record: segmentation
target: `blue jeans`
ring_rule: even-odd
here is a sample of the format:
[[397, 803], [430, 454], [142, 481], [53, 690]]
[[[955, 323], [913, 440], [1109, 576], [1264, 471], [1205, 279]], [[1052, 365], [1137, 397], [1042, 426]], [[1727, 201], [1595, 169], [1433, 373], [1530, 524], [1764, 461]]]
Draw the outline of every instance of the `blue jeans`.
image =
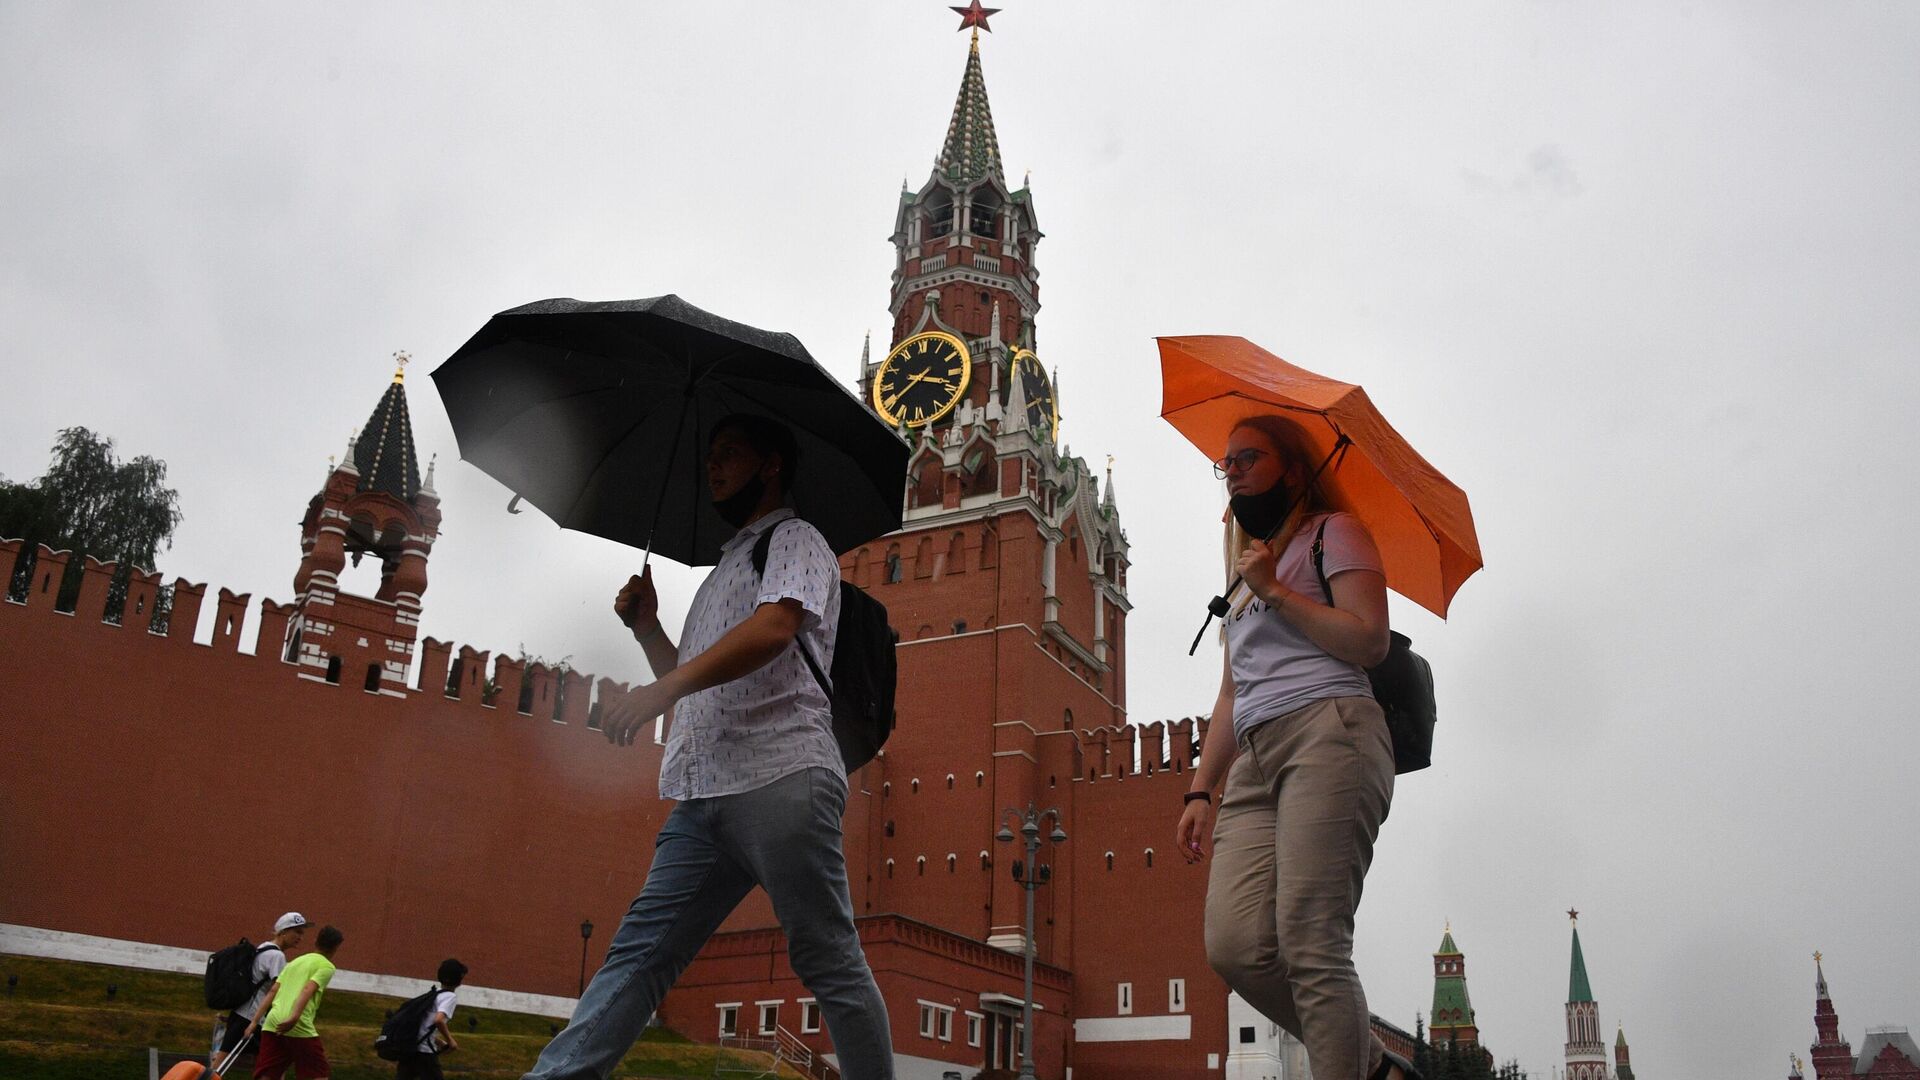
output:
[[603, 963], [587, 987], [568, 1026], [546, 1046], [526, 1080], [603, 1080], [611, 1074], [657, 1009], [666, 992], [710, 936], [756, 884], [765, 889], [788, 940], [791, 966], [820, 1006], [845, 1080], [891, 1080], [894, 1074], [887, 1010], [860, 946], [854, 925], [842, 846], [841, 821], [846, 799], [845, 783], [826, 769], [808, 768], [747, 793], [679, 802], [663, 825], [644, 887], [615, 933]]

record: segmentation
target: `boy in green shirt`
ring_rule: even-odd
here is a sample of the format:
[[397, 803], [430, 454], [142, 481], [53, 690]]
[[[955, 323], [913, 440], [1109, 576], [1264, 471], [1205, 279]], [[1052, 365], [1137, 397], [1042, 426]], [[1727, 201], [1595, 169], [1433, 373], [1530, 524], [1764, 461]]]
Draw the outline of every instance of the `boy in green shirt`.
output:
[[279, 1080], [291, 1065], [298, 1080], [327, 1080], [331, 1072], [314, 1022], [322, 997], [336, 970], [332, 959], [345, 936], [331, 924], [321, 930], [316, 940], [316, 950], [288, 962], [270, 989], [248, 1033], [260, 1029], [261, 1043], [253, 1074], [256, 1080]]

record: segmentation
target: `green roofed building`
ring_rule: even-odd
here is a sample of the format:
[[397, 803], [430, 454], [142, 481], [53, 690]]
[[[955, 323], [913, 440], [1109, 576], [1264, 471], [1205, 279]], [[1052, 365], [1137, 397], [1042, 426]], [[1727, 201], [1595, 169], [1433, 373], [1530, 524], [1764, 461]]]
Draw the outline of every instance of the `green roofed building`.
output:
[[1465, 1047], [1479, 1044], [1479, 1033], [1467, 988], [1463, 955], [1456, 945], [1449, 924], [1439, 947], [1433, 955], [1434, 973], [1434, 991], [1428, 1024], [1430, 1044], [1439, 1047], [1452, 1043]]

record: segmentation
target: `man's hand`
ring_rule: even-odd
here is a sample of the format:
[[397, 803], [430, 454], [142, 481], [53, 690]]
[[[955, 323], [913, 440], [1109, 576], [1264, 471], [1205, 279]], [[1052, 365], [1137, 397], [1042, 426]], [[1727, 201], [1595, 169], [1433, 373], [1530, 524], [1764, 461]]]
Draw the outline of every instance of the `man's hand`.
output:
[[603, 721], [603, 732], [611, 744], [619, 746], [632, 745], [640, 729], [662, 714], [675, 703], [676, 696], [661, 680], [635, 688], [611, 707]]
[[651, 574], [651, 567], [647, 566], [640, 575], [632, 576], [617, 595], [614, 607], [616, 615], [633, 630], [636, 637], [649, 636], [659, 629], [658, 614], [658, 598]]
[[295, 1025], [298, 1019], [297, 1014], [289, 1017], [274, 1027], [275, 1033], [283, 1035]]

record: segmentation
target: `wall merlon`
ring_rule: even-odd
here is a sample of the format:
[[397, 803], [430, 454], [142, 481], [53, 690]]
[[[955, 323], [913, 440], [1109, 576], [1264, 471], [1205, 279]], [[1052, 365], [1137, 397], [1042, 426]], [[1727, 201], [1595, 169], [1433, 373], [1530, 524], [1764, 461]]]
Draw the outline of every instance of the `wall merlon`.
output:
[[420, 662], [417, 688], [421, 693], [445, 695], [451, 658], [451, 644], [429, 636], [422, 641], [419, 652]]
[[216, 617], [211, 644], [216, 650], [226, 652], [238, 652], [240, 635], [243, 627], [247, 608], [251, 599], [251, 593], [237, 594], [222, 586], [218, 591]]
[[493, 680], [496, 692], [491, 703], [495, 708], [505, 711], [516, 711], [526, 666], [519, 658], [502, 654], [495, 658], [493, 668]]
[[195, 584], [182, 579], [175, 579], [173, 591], [173, 604], [169, 620], [169, 640], [181, 645], [192, 645], [197, 631], [199, 617], [207, 587], [206, 583]]
[[55, 612], [61, 583], [72, 553], [65, 550], [55, 551], [44, 544], [39, 544], [36, 551], [33, 577], [28, 586], [27, 605], [40, 607], [47, 612]]
[[296, 609], [293, 603], [282, 604], [263, 597], [260, 603], [261, 614], [255, 644], [256, 656], [284, 659], [285, 647], [289, 622]]
[[584, 727], [587, 722], [593, 690], [593, 677], [573, 670], [569, 668], [562, 673], [560, 681], [560, 692], [562, 699], [562, 706], [558, 721], [571, 726]]
[[457, 653], [460, 670], [457, 697], [463, 703], [480, 704], [483, 698], [487, 662], [490, 656], [489, 652], [474, 649], [470, 646], [462, 645]]
[[106, 605], [112, 579], [118, 569], [117, 562], [103, 562], [90, 555], [83, 555], [83, 573], [81, 585], [76, 602], [75, 615], [90, 624], [104, 620]]

